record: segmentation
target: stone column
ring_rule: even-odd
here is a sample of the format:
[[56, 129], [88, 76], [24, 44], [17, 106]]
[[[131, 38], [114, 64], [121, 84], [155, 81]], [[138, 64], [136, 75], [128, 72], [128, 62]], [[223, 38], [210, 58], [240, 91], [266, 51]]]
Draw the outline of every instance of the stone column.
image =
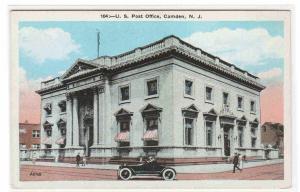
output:
[[243, 132], [244, 136], [243, 134], [244, 140], [244, 147], [249, 148], [251, 148], [251, 132], [250, 123], [247, 121], [244, 127], [244, 134]]
[[217, 147], [221, 147], [221, 136], [220, 138], [221, 133], [221, 129], [219, 117], [216, 117], [215, 126], [215, 133], [214, 137], [215, 141], [215, 146]]
[[78, 112], [78, 100], [77, 95], [74, 94], [73, 99], [73, 146], [75, 147], [79, 147], [79, 129]]
[[111, 98], [110, 89], [109, 80], [107, 79], [105, 79], [105, 83], [104, 92], [105, 97], [104, 99], [105, 101], [104, 106], [105, 104], [104, 115], [105, 126], [104, 129], [106, 130], [102, 130], [105, 132], [105, 144], [108, 146], [113, 146], [113, 138], [112, 134], [111, 124], [112, 113], [111, 112]]
[[105, 126], [104, 117], [105, 113], [104, 109], [105, 105], [104, 94], [104, 87], [99, 87], [98, 92], [98, 104], [99, 108], [98, 112], [98, 128], [97, 143], [100, 144], [104, 144], [105, 132], [104, 128]]
[[93, 93], [93, 144], [94, 146], [98, 144], [98, 116], [99, 116], [98, 113], [99, 109], [98, 111], [98, 92], [97, 88], [94, 88]]
[[66, 148], [70, 147], [72, 144], [72, 120], [73, 122], [72, 117], [72, 99], [70, 94], [69, 93], [67, 94], [66, 95], [67, 100], [66, 105], [67, 116], [66, 129]]
[[238, 127], [237, 122], [238, 121], [234, 120], [233, 132], [232, 136], [233, 134], [233, 141], [232, 139], [233, 143], [233, 152], [236, 152], [236, 149], [234, 149], [238, 147]]

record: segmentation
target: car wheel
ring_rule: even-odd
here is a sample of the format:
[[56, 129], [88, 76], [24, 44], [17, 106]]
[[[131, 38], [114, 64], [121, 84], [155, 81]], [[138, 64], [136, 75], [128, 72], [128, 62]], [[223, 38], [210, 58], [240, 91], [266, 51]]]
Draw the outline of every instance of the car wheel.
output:
[[163, 179], [166, 180], [174, 180], [176, 176], [176, 174], [174, 170], [172, 169], [168, 169], [170, 168], [166, 169], [165, 169], [162, 174]]
[[129, 180], [131, 178], [132, 174], [131, 170], [127, 168], [122, 168], [119, 172], [119, 177], [123, 180]]

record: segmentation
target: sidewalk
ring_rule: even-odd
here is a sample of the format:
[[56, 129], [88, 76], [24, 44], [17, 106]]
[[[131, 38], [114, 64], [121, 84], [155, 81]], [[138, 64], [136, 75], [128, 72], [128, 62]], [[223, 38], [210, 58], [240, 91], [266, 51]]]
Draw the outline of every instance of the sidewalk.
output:
[[[170, 166], [175, 169], [177, 173], [215, 173], [219, 172], [232, 171], [233, 165], [231, 164], [208, 164], [204, 165], [182, 165]], [[283, 163], [283, 159], [274, 159], [276, 160], [255, 161], [244, 162], [243, 168], [247, 168], [259, 166]], [[120, 165], [108, 164], [89, 164], [83, 167], [81, 165], [79, 169], [87, 169], [85, 168], [94, 169], [113, 170], [117, 170], [119, 166]], [[66, 163], [44, 162], [36, 162], [35, 165], [43, 166], [62, 167], [71, 167], [73, 168], [77, 166], [74, 164]], [[33, 165], [31, 161], [21, 161], [20, 165]]]

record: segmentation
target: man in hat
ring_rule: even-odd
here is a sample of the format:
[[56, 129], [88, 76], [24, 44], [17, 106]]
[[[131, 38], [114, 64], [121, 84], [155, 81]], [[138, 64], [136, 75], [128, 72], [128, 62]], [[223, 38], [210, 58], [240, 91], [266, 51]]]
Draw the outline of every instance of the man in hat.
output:
[[76, 157], [76, 167], [79, 167], [80, 162], [81, 158], [79, 152]]
[[235, 170], [236, 168], [241, 171], [242, 170], [238, 167], [239, 161], [239, 154], [235, 153], [234, 152], [233, 165], [233, 173], [235, 173]]

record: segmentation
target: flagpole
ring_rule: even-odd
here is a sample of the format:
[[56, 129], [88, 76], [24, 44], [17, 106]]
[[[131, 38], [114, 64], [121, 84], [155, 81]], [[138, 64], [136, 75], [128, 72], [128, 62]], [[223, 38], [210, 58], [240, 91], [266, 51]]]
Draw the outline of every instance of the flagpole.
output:
[[97, 28], [97, 57], [98, 59], [100, 55], [99, 51], [100, 53], [100, 32]]

